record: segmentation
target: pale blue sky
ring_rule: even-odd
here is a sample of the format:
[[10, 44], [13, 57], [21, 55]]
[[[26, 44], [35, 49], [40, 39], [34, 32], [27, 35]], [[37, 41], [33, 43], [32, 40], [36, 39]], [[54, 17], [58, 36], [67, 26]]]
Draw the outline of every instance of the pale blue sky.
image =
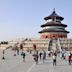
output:
[[39, 36], [38, 32], [43, 29], [39, 26], [42, 25], [44, 22], [43, 18], [46, 16], [50, 15], [52, 12], [54, 7], [56, 9], [56, 13], [59, 15], [63, 16], [64, 18], [63, 24], [64, 23], [68, 25], [69, 26], [65, 29], [71, 32], [70, 33], [70, 34], [67, 36], [71, 38], [72, 34], [72, 0], [0, 0], [0, 41], [3, 40], [12, 39], [20, 37], [20, 38], [23, 37], [28, 37], [39, 38], [40, 34]]

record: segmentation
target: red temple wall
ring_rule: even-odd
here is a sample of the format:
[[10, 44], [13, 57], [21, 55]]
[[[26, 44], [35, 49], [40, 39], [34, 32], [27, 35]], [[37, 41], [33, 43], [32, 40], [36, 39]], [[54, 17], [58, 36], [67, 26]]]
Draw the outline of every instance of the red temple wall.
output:
[[50, 38], [67, 38], [67, 34], [57, 34], [50, 33], [46, 34], [42, 34], [41, 36], [41, 39]]

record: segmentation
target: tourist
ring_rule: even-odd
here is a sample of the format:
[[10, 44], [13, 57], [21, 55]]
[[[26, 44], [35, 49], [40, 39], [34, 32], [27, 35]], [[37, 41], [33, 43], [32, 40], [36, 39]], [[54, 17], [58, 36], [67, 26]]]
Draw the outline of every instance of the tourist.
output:
[[43, 63], [46, 58], [46, 53], [47, 52], [43, 51]]
[[30, 55], [32, 52], [32, 50], [30, 50]]
[[65, 59], [65, 56], [63, 52], [62, 55], [62, 59]]
[[36, 63], [37, 65], [38, 63], [38, 52], [39, 51], [35, 50], [33, 56], [34, 56], [34, 60]]
[[17, 48], [17, 55], [19, 55], [19, 48]]
[[16, 56], [16, 48], [14, 51], [14, 56]]
[[39, 53], [40, 61], [42, 58], [42, 52]]
[[4, 60], [5, 59], [4, 54], [5, 56], [5, 50], [3, 50], [2, 54], [3, 52], [3, 56], [2, 59]]
[[17, 45], [15, 45], [14, 49], [15, 53], [14, 56], [19, 55], [19, 49]]
[[23, 47], [23, 44], [20, 44], [20, 48], [22, 51]]
[[53, 66], [56, 65], [56, 53], [54, 53], [53, 56]]
[[24, 51], [22, 54], [23, 58], [23, 62], [25, 62], [25, 57], [26, 55]]
[[69, 64], [70, 65], [71, 65], [71, 61], [72, 55], [71, 52], [68, 58]]

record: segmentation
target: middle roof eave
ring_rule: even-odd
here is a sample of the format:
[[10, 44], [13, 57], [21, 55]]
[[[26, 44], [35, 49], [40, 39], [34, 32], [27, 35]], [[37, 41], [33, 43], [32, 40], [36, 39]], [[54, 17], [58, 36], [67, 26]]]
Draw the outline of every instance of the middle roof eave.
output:
[[57, 22], [48, 22], [45, 24], [41, 25], [41, 27], [52, 26], [60, 26], [67, 27], [67, 25]]

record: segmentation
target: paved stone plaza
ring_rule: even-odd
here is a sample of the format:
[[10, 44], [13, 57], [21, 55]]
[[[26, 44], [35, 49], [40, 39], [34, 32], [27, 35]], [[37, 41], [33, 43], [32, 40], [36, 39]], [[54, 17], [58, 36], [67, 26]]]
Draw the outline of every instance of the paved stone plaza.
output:
[[0, 50], [0, 72], [72, 72], [72, 65], [68, 65], [68, 61], [64, 60], [61, 60], [58, 56], [57, 61], [57, 66], [53, 66], [52, 63], [52, 59], [51, 58], [47, 58], [47, 59], [43, 64], [43, 61], [39, 61], [38, 65], [37, 66], [33, 60], [33, 59], [32, 55], [31, 55], [27, 53], [26, 56], [26, 62], [23, 62], [21, 55], [16, 56], [12, 56], [15, 54], [14, 53], [13, 51], [9, 49], [10, 50], [6, 50], [5, 58], [7, 59], [3, 60], [2, 59], [2, 50]]

